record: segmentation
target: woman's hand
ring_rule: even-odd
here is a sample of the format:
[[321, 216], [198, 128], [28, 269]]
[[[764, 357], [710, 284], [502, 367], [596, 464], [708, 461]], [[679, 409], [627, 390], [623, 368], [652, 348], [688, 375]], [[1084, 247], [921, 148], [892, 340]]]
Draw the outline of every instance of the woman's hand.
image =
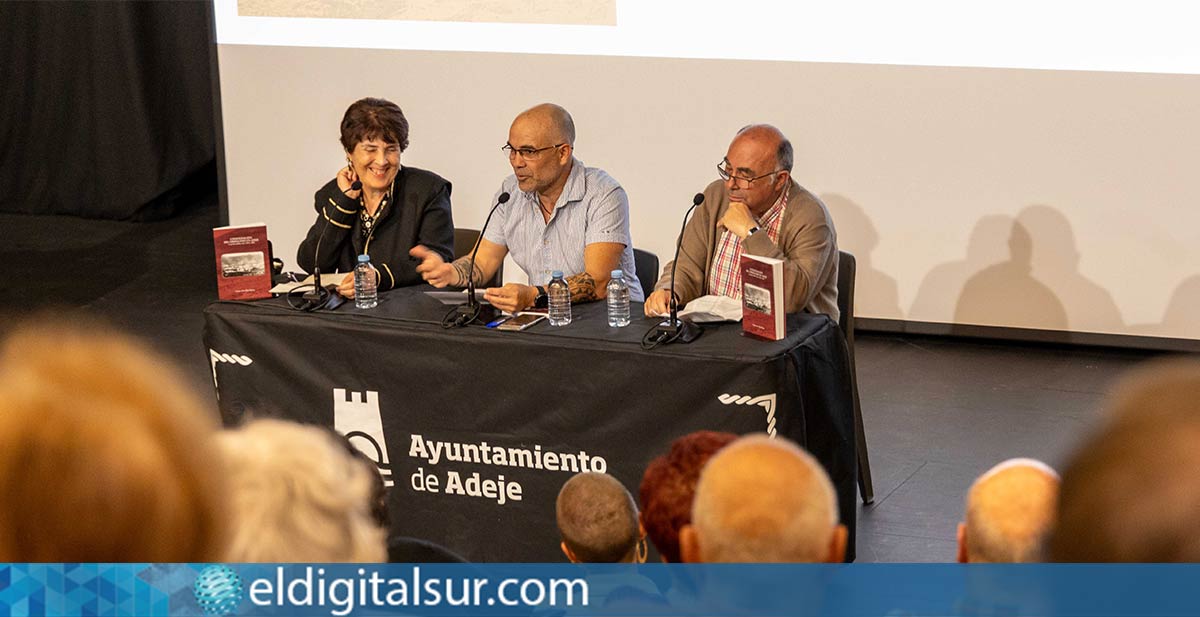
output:
[[336, 178], [339, 189], [346, 195], [352, 199], [357, 199], [361, 193], [361, 190], [350, 190], [353, 183], [358, 180], [357, 176], [349, 166], [341, 168], [338, 172]]
[[345, 298], [352, 299], [355, 297], [354, 284], [354, 273], [348, 273], [337, 286], [337, 293]]
[[[345, 276], [337, 287], [337, 293], [342, 296], [349, 299], [355, 298], [354, 279], [354, 273], [352, 272]], [[379, 271], [372, 267], [371, 272], [375, 279], [377, 288], [379, 281]]]

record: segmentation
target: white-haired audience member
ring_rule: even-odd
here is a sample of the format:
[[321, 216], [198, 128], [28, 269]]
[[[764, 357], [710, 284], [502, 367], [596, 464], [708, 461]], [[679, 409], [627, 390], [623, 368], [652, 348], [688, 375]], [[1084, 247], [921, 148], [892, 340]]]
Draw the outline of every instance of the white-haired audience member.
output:
[[1018, 458], [1007, 460], [993, 467], [975, 480], [967, 495], [965, 519], [958, 527], [958, 561], [962, 563], [1034, 563], [1042, 560], [1042, 545], [1054, 521], [1059, 485], [1059, 475], [1046, 464], [1033, 459]]
[[609, 474], [586, 472], [571, 477], [561, 488], [556, 501], [556, 521], [562, 539], [561, 549], [572, 563], [641, 563], [645, 561], [647, 548], [644, 531], [639, 524], [637, 510], [632, 497], [623, 485]]
[[789, 441], [760, 434], [743, 437], [719, 451], [705, 466], [696, 489], [691, 524], [680, 530], [680, 548], [684, 562], [735, 563], [840, 562], [844, 559], [847, 537], [846, 528], [838, 523], [835, 493], [827, 474], [813, 457]]
[[238, 429], [225, 431], [218, 439], [224, 454], [234, 527], [228, 560], [242, 562], [384, 562], [386, 558], [386, 531], [377, 522], [372, 510], [372, 479], [368, 469], [346, 449], [328, 429], [272, 419], [252, 420]]
[[214, 437], [218, 429], [217, 414], [190, 391], [169, 361], [128, 337], [101, 326], [83, 327], [74, 316], [71, 323], [44, 321], [21, 327], [0, 346], [0, 562], [210, 562], [223, 557], [226, 531], [221, 471]]
[[1107, 402], [1108, 422], [1086, 440], [1064, 467], [1056, 526], [1047, 544], [1049, 560], [1060, 562], [1200, 562], [1200, 527], [1197, 523], [1200, 510], [1200, 452], [1200, 363], [1190, 360], [1151, 365], [1125, 378]]

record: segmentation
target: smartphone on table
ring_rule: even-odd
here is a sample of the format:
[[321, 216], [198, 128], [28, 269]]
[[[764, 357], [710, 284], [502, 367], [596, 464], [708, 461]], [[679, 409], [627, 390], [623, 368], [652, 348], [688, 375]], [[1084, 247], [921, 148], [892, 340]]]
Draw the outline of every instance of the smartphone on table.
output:
[[494, 327], [498, 330], [513, 331], [519, 331], [524, 330], [543, 320], [547, 317], [545, 313], [535, 313], [524, 312], [516, 314]]

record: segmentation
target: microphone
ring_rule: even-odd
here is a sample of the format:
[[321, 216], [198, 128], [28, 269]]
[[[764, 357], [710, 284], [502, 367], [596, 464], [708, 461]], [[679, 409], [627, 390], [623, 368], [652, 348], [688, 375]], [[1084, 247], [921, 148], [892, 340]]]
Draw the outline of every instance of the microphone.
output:
[[[322, 289], [320, 268], [317, 264], [317, 255], [319, 255], [319, 248], [329, 221], [326, 216], [326, 220], [314, 251], [314, 290], [305, 294], [303, 299], [318, 302], [320, 299], [320, 290]], [[351, 191], [361, 190], [362, 186], [362, 182], [356, 179], [349, 188], [342, 191], [344, 195]]]
[[320, 246], [329, 224], [328, 216], [325, 214], [325, 221], [322, 227], [322, 231], [314, 248], [314, 269], [313, 273], [314, 277], [313, 289], [303, 294], [302, 299], [306, 302], [303, 306], [303, 310], [310, 311], [317, 309], [328, 297], [328, 293], [332, 290], [326, 290], [322, 285], [320, 268], [318, 260]]
[[670, 310], [669, 319], [658, 324], [645, 334], [643, 344], [652, 347], [659, 344], [682, 343], [691, 343], [702, 334], [702, 330], [695, 324], [678, 318], [678, 304], [675, 292], [676, 269], [682, 242], [683, 233], [689, 217], [696, 207], [703, 203], [704, 197], [703, 193], [698, 193], [694, 196], [692, 205], [685, 214], [684, 221], [677, 242], [674, 258], [672, 262], [671, 283], [669, 290], [669, 304]]
[[475, 298], [475, 284], [474, 277], [476, 257], [478, 250], [491, 219], [497, 209], [511, 198], [509, 192], [502, 192], [497, 198], [497, 202], [491, 209], [471, 254], [471, 260], [467, 286], [467, 301], [463, 304], [456, 307], [449, 313], [443, 321], [443, 326], [448, 328], [465, 326], [482, 318], [485, 322], [490, 321], [494, 315], [494, 310], [485, 311], [483, 305]]

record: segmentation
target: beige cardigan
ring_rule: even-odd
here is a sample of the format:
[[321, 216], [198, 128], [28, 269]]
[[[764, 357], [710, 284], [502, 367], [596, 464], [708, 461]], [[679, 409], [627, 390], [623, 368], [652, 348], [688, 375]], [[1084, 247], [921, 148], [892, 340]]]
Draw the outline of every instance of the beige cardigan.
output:
[[[793, 180], [778, 234], [779, 244], [773, 243], [764, 230], [742, 240], [745, 254], [784, 259], [784, 290], [788, 312], [823, 313], [838, 321], [837, 286], [838, 251], [834, 226], [824, 203]], [[710, 184], [704, 192], [705, 200], [697, 209], [683, 231], [675, 290], [682, 304], [710, 293], [708, 279], [720, 235], [724, 231], [717, 224], [728, 208], [729, 200], [722, 181], [718, 180]], [[670, 288], [672, 263], [668, 263], [656, 285], [655, 290]]]

